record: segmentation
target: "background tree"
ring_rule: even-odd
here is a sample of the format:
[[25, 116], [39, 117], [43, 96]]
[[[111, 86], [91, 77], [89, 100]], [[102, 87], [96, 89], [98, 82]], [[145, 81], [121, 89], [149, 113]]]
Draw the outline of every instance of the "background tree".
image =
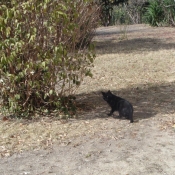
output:
[[108, 25], [112, 24], [112, 19], [113, 7], [120, 4], [125, 3], [129, 2], [127, 1], [129, 0], [99, 0], [99, 2], [101, 6], [101, 19], [102, 23], [104, 26], [108, 26]]
[[148, 23], [153, 26], [163, 26], [161, 25], [167, 26], [169, 25], [174, 26], [175, 24], [175, 1], [173, 0], [129, 0], [125, 1], [123, 0], [119, 1], [101, 0], [102, 14], [101, 16], [102, 24], [106, 26], [109, 25], [113, 25], [121, 23], [134, 24], [144, 23]]
[[163, 8], [164, 14], [166, 19], [166, 23], [167, 23], [172, 26], [175, 26], [175, 1], [173, 0], [163, 0], [161, 4]]
[[146, 0], [129, 0], [127, 4], [125, 2], [124, 5], [124, 9], [128, 15], [130, 19], [132, 22], [132, 24], [137, 24], [142, 23], [142, 19], [143, 11], [146, 6], [148, 1]]

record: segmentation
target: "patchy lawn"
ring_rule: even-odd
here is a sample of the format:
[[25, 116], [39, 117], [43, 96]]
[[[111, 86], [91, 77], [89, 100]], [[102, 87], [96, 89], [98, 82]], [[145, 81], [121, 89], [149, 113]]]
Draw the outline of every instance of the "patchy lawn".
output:
[[[0, 134], [0, 154], [2, 158], [0, 160], [0, 174], [69, 174], [124, 174], [141, 175], [154, 174], [173, 174], [175, 171], [175, 134], [174, 130], [175, 124], [175, 51], [175, 28], [153, 28], [146, 25], [133, 25], [127, 27], [125, 32], [125, 26], [121, 27], [104, 27], [98, 28], [95, 38], [97, 51], [97, 57], [94, 64], [93, 73], [93, 78], [85, 78], [77, 93], [77, 101], [79, 109], [76, 118], [67, 120], [58, 120], [55, 118], [43, 118], [37, 121], [31, 121], [8, 119], [4, 121], [4, 117], [1, 113]], [[106, 115], [110, 109], [101, 96], [100, 90], [110, 90], [117, 95], [127, 99], [134, 105], [134, 123], [130, 124], [128, 120], [115, 119]], [[13, 154], [25, 152], [22, 154]]]

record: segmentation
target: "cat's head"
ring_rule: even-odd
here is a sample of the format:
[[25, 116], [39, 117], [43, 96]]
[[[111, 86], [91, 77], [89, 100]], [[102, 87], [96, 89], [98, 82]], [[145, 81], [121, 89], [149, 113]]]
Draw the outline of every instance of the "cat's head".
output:
[[112, 94], [110, 90], [107, 92], [101, 92], [103, 96], [103, 99], [108, 102], [111, 98], [112, 96]]

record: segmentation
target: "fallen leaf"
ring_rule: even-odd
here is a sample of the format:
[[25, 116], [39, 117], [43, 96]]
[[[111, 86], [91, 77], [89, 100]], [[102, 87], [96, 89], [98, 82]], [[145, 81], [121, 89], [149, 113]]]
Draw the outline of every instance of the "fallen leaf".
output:
[[10, 120], [5, 116], [1, 119], [4, 121]]

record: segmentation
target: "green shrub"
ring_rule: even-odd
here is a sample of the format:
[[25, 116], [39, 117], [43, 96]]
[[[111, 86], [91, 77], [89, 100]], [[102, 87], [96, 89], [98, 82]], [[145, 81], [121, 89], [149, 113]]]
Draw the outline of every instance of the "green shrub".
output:
[[98, 23], [98, 8], [92, 1], [84, 0], [75, 1], [69, 0], [46, 0], [42, 1], [36, 0], [13, 0], [9, 3], [1, 3], [0, 10], [0, 84], [1, 90], [0, 94], [2, 99], [2, 106], [9, 110], [12, 113], [24, 117], [29, 115], [37, 109], [59, 108], [61, 110], [65, 111], [69, 110], [69, 104], [72, 104], [72, 95], [80, 84], [84, 76], [91, 76], [90, 69], [93, 63], [95, 57], [93, 47], [93, 45], [89, 45], [92, 38], [92, 35]]
[[160, 2], [160, 0], [151, 0], [149, 1], [149, 5], [146, 9], [146, 11], [144, 15], [144, 20], [145, 18], [144, 22], [145, 21], [151, 25], [152, 26], [159, 26], [159, 23], [164, 21], [164, 12], [162, 6]]
[[173, 0], [150, 0], [149, 3], [148, 7], [145, 10], [144, 17], [144, 21], [152, 26], [174, 26], [175, 24], [175, 1]]
[[113, 25], [118, 24], [126, 24], [130, 23], [130, 21], [125, 9], [126, 8], [124, 8], [121, 6], [116, 6], [115, 8], [114, 6], [112, 17], [113, 21]]

